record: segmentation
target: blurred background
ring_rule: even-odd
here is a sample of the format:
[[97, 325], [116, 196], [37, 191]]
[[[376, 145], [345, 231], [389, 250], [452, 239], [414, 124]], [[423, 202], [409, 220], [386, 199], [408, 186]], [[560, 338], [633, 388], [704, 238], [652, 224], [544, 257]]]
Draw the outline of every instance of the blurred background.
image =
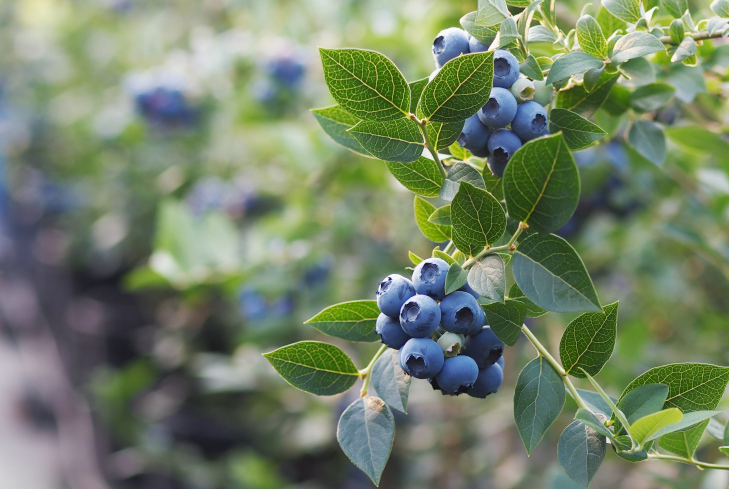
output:
[[[435, 34], [476, 8], [476, 1], [304, 0], [15, 0], [0, 3], [0, 428], [0, 489], [194, 489], [365, 488], [373, 486], [340, 451], [335, 438], [337, 418], [359, 391], [322, 399], [291, 388], [274, 371], [260, 354], [301, 339], [332, 340], [364, 367], [377, 345], [342, 344], [301, 323], [332, 303], [373, 297], [379, 279], [390, 273], [408, 274], [408, 250], [425, 257], [433, 246], [415, 228], [411, 194], [390, 177], [384, 164], [355, 155], [329, 141], [307, 109], [334, 104], [325, 87], [316, 48], [353, 46], [381, 51], [394, 60], [410, 81], [426, 77], [434, 67], [429, 47]], [[701, 132], [726, 130], [729, 46], [705, 42], [696, 69], [657, 61], [653, 77], [677, 87], [677, 97], [654, 115], [659, 122], [680, 126], [669, 138], [669, 158], [662, 169], [652, 165], [623, 143], [628, 118], [617, 94], [594, 118], [611, 133], [600, 145], [576, 154], [584, 186], [576, 215], [561, 232], [580, 250], [605, 305], [621, 299], [618, 342], [614, 357], [598, 378], [613, 396], [647, 368], [684, 360], [729, 364], [729, 143], [720, 136], [701, 141]], [[398, 416], [394, 452], [382, 478], [382, 488], [571, 488], [556, 461], [556, 440], [575, 408], [569, 399], [562, 418], [528, 460], [512, 422], [512, 393], [517, 373], [536, 353], [522, 340], [506, 352], [506, 380], [500, 392], [484, 400], [436, 396], [425, 381], [413, 383], [409, 416]], [[727, 488], [727, 474], [656, 462], [631, 465], [610, 453], [593, 482], [593, 488]], [[554, 348], [571, 316], [554, 314], [532, 321], [535, 332]], [[559, 1], [560, 22], [568, 29], [580, 15], [582, 3]], [[706, 436], [698, 458], [721, 461], [715, 442]], [[626, 91], [638, 82], [621, 80]]]

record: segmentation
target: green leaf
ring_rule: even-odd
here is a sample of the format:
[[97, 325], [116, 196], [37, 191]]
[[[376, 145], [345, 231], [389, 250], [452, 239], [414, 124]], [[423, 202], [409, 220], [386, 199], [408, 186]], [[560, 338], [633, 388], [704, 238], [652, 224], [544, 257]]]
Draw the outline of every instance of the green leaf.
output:
[[492, 26], [484, 26], [476, 24], [477, 12], [475, 11], [465, 15], [460, 19], [460, 23], [464, 30], [465, 30], [479, 41], [489, 47], [494, 40], [498, 32], [498, 25]]
[[503, 176], [503, 183], [507, 209], [511, 218], [528, 224], [531, 229], [544, 233], [555, 231], [563, 226], [573, 214], [579, 201], [580, 181], [578, 169], [563, 136], [559, 133], [527, 142], [513, 154]]
[[455, 291], [467, 284], [468, 271], [464, 270], [459, 263], [451, 263], [446, 277], [445, 290], [446, 295]]
[[425, 78], [411, 82], [409, 84], [411, 97], [410, 101], [409, 110], [410, 113], [416, 113], [418, 103], [424, 88], [429, 83], [429, 78], [425, 76]]
[[636, 89], [633, 93], [630, 100], [630, 104], [633, 109], [642, 112], [647, 112], [655, 110], [664, 105], [674, 95], [675, 88], [669, 85], [662, 83], [653, 83], [651, 84], [642, 86]]
[[532, 2], [532, 0], [506, 0], [507, 5], [517, 7], [521, 7], [521, 8], [529, 6]]
[[691, 429], [677, 433], [668, 433], [660, 438], [658, 444], [661, 448], [685, 458], [692, 458], [697, 448], [701, 438], [708, 424], [709, 420], [706, 421]]
[[706, 431], [708, 433], [713, 437], [720, 441], [723, 441], [724, 427], [716, 418], [711, 418], [708, 424]]
[[[586, 426], [588, 426], [597, 432], [608, 438], [612, 441], [614, 440], [614, 434], [605, 426], [604, 422], [600, 421], [592, 412], [586, 409], [579, 408], [574, 418]], [[608, 414], [601, 413], [606, 417], [611, 413], [608, 406]]]
[[557, 96], [556, 107], [575, 111], [586, 116], [590, 116], [601, 107], [609, 95], [612, 88], [619, 78], [620, 74], [610, 74], [605, 70], [595, 83], [591, 91], [588, 92], [583, 86], [577, 85], [569, 89], [559, 91]]
[[417, 265], [423, 261], [423, 259], [417, 255], [410, 251], [408, 252], [409, 258], [414, 265]]
[[[636, 86], [646, 85], [655, 82], [656, 77], [653, 66], [649, 61], [642, 57], [640, 58], [635, 58], [620, 65], [619, 69], [626, 77], [630, 79], [631, 85]], [[613, 90], [618, 87], [622, 87], [622, 85], [617, 85]]]
[[473, 256], [483, 250], [486, 246], [490, 246], [503, 236], [506, 228], [506, 218], [500, 203], [489, 193], [464, 181], [460, 183], [460, 187], [451, 204], [452, 238], [457, 248], [463, 252]]
[[373, 51], [354, 49], [329, 49], [319, 48], [324, 70], [325, 80], [333, 97], [341, 107], [356, 117], [363, 120], [384, 121], [399, 119], [408, 114], [411, 96], [409, 85], [400, 71], [386, 56]]
[[540, 81], [544, 79], [543, 74], [538, 62], [534, 56], [530, 54], [520, 65], [520, 72], [534, 80], [538, 80]]
[[342, 449], [349, 459], [372, 480], [373, 484], [378, 485], [383, 471], [391, 452], [394, 437], [395, 425], [392, 413], [388, 407], [379, 397], [365, 397], [356, 400], [345, 410], [340, 419], [337, 429], [337, 439]]
[[568, 147], [572, 150], [578, 150], [586, 148], [606, 135], [606, 132], [597, 125], [575, 113], [565, 109], [560, 109], [556, 108], [551, 111], [549, 117], [549, 129], [551, 133], [562, 132], [565, 141]]
[[[585, 390], [577, 388], [577, 391], [583, 400], [593, 412], [600, 413], [608, 417], [611, 416], [612, 410], [609, 404], [603, 399], [601, 395], [595, 392]], [[611, 398], [611, 402], [614, 404], [618, 401], [616, 399]]]
[[345, 302], [328, 307], [310, 319], [305, 322], [325, 334], [351, 341], [373, 342], [381, 339], [375, 331], [375, 324], [380, 312], [376, 302], [372, 300], [361, 300], [359, 301]]
[[486, 316], [488, 323], [496, 336], [509, 346], [513, 346], [517, 341], [521, 333], [521, 328], [526, 317], [526, 306], [518, 301], [512, 300], [506, 300], [503, 304], [496, 302], [482, 306]]
[[608, 53], [607, 46], [607, 42], [600, 26], [596, 19], [589, 15], [583, 15], [578, 21], [576, 25], [576, 34], [578, 42], [583, 51], [599, 59], [606, 59]]
[[617, 407], [615, 402], [612, 397], [608, 396], [606, 392], [602, 388], [595, 380], [592, 376], [585, 372], [584, 372], [586, 377], [606, 404], [607, 404], [612, 412], [614, 417], [618, 419], [623, 425], [628, 426], [629, 424], [623, 412]]
[[729, 23], [729, 19], [716, 17], [713, 17], [707, 20], [707, 31], [710, 36], [721, 30]]
[[352, 361], [345, 353], [335, 346], [327, 343], [311, 341], [304, 341], [285, 346], [263, 355], [286, 381], [298, 389], [318, 395], [332, 395], [344, 392], [354, 385], [359, 376], [358, 370]]
[[661, 0], [661, 3], [664, 8], [670, 15], [676, 19], [680, 19], [688, 9], [688, 5], [687, 0]]
[[580, 74], [592, 69], [600, 68], [604, 65], [603, 61], [585, 52], [575, 51], [567, 54], [561, 57], [554, 62], [550, 70], [546, 80], [546, 84], [552, 84], [559, 81], [567, 79], [573, 75]]
[[557, 418], [565, 403], [565, 388], [559, 374], [540, 356], [528, 363], [520, 373], [517, 380], [514, 397], [514, 416], [516, 425], [527, 452], [529, 455], [544, 436], [547, 430]]
[[472, 289], [485, 298], [504, 303], [505, 283], [505, 265], [503, 260], [500, 255], [491, 253], [486, 255], [473, 265], [468, 274], [468, 284]]
[[590, 70], [586, 72], [583, 76], [583, 87], [589, 92], [593, 91], [600, 79], [600, 76], [605, 72], [605, 66], [596, 69]]
[[640, 0], [602, 0], [602, 4], [605, 9], [615, 17], [629, 23], [636, 23], [641, 18], [640, 5]]
[[[680, 62], [688, 59], [695, 55], [697, 49], [697, 45], [694, 39], [690, 36], [686, 36], [680, 43], [673, 51], [671, 58], [671, 63]], [[696, 64], [695, 62], [690, 64]]]
[[485, 27], [495, 26], [501, 24], [502, 21], [510, 16], [505, 0], [479, 0], [477, 15], [475, 22], [479, 25]]
[[665, 135], [661, 126], [654, 122], [641, 119], [633, 122], [628, 134], [628, 140], [631, 146], [642, 156], [658, 166], [662, 166], [666, 157], [666, 146]]
[[729, 456], [729, 446], [720, 446], [719, 449], [721, 452], [728, 456]]
[[509, 17], [502, 22], [500, 26], [499, 33], [499, 47], [503, 48], [507, 46], [516, 40], [521, 38], [521, 35], [519, 34], [516, 22], [513, 17]]
[[425, 88], [421, 96], [418, 108], [427, 120], [435, 122], [462, 122], [474, 114], [488, 101], [492, 85], [493, 73], [493, 52], [483, 52], [463, 55], [451, 60], [445, 64], [434, 78]]
[[443, 182], [443, 178], [438, 168], [438, 163], [425, 157], [421, 157], [411, 163], [386, 162], [387, 167], [393, 176], [406, 188], [415, 194], [427, 197], [437, 197]]
[[563, 334], [560, 344], [560, 358], [566, 372], [578, 378], [585, 378], [581, 369], [594, 376], [601, 370], [612, 354], [615, 344], [617, 329], [618, 301], [604, 307], [601, 313], [586, 313], [579, 316], [570, 323]]
[[722, 155], [729, 154], [729, 143], [718, 134], [706, 130], [706, 128], [698, 126], [674, 126], [666, 129], [665, 133], [673, 142], [682, 146], [688, 148], [702, 152], [718, 155]]
[[617, 406], [626, 416], [627, 421], [631, 424], [643, 417], [661, 410], [667, 398], [669, 390], [667, 384], [647, 384], [639, 386], [628, 393], [618, 402]]
[[530, 42], [545, 42], [552, 43], [556, 41], [556, 37], [553, 32], [546, 27], [541, 25], [531, 26], [528, 32], [528, 38]]
[[598, 312], [602, 310], [592, 281], [576, 251], [563, 238], [553, 235], [541, 235], [536, 233], [527, 237], [517, 248], [512, 264], [512, 269], [516, 282], [522, 291], [538, 306], [553, 312]]
[[710, 5], [711, 10], [718, 16], [723, 18], [729, 17], [729, 0], [714, 0]]
[[558, 442], [558, 459], [560, 464], [571, 479], [586, 488], [596, 473], [604, 458], [606, 451], [606, 437], [578, 421], [573, 421], [562, 433]]
[[464, 126], [465, 121], [459, 121], [444, 123], [430, 121], [426, 125], [426, 129], [431, 142], [437, 151], [447, 148], [456, 142], [462, 131]]
[[503, 201], [504, 197], [503, 194], [503, 190], [502, 179], [492, 174], [490, 170], [486, 164], [482, 173], [482, 175], [485, 185], [485, 189], [499, 201]]
[[724, 429], [722, 440], [723, 445], [729, 445], [729, 422], [728, 422]]
[[371, 383], [379, 396], [389, 407], [396, 410], [407, 414], [407, 407], [411, 380], [411, 376], [404, 373], [398, 362], [398, 350], [389, 349], [376, 361], [371, 374]]
[[680, 421], [662, 428], [660, 430], [650, 437], [648, 441], [651, 441], [662, 437], [669, 434], [679, 434], [676, 432], [683, 432], [699, 423], [706, 421], [708, 426], [708, 419], [721, 413], [721, 411], [696, 411], [694, 412], [685, 413]]
[[433, 251], [432, 256], [435, 258], [440, 258], [450, 265], [457, 263], [456, 260], [446, 253], [445, 253], [438, 248], [440, 247], [436, 247]]
[[609, 36], [620, 31], [624, 31], [627, 26], [626, 22], [616, 17], [603, 7], [602, 7], [597, 11], [596, 19], [600, 25], [603, 33], [607, 33]]
[[419, 228], [425, 237], [430, 240], [437, 243], [450, 240], [451, 238], [451, 227], [430, 223], [427, 218], [434, 212], [435, 208], [432, 204], [421, 198], [416, 195], [414, 202], [414, 207], [416, 222]]
[[632, 390], [642, 385], [660, 383], [668, 385], [669, 393], [664, 407], [675, 407], [686, 413], [694, 411], [709, 410], [715, 409], [725, 390], [729, 377], [729, 367], [722, 367], [708, 364], [694, 363], [678, 363], [657, 367], [649, 370], [632, 381], [626, 388], [621, 396], [621, 400]]
[[337, 105], [332, 107], [312, 110], [314, 116], [324, 131], [337, 143], [352, 151], [367, 157], [374, 157], [367, 152], [348, 130], [361, 121]]
[[619, 64], [628, 60], [665, 50], [665, 47], [661, 41], [650, 33], [637, 31], [625, 35], [616, 42], [612, 52], [611, 62], [614, 64]]
[[678, 18], [672, 21], [669, 27], [669, 32], [671, 39], [674, 43], [679, 44], [683, 39], [685, 35], [684, 22]]
[[525, 306], [526, 310], [526, 317], [539, 317], [547, 313], [548, 311], [539, 307], [524, 294], [516, 283], [514, 283], [509, 290], [508, 297], [511, 300], [519, 302]]
[[465, 161], [471, 156], [471, 153], [466, 149], [462, 147], [457, 143], [453, 143], [449, 148], [450, 153], [456, 160]]
[[398, 119], [384, 122], [372, 121], [361, 121], [348, 131], [361, 144], [364, 149], [377, 158], [387, 161], [409, 163], [418, 160], [422, 155], [424, 148], [423, 138], [416, 122], [408, 119]]
[[452, 201], [459, 190], [461, 182], [466, 182], [480, 189], [486, 189], [484, 178], [481, 173], [472, 166], [466, 163], [458, 162], [448, 169], [448, 175], [444, 182], [439, 195], [441, 199], [448, 201]]
[[429, 216], [428, 221], [434, 224], [446, 225], [450, 225], [452, 224], [450, 211], [452, 206], [447, 205], [437, 209]]
[[628, 429], [631, 436], [641, 447], [655, 435], [660, 429], [672, 424], [679, 422], [683, 418], [683, 414], [678, 408], [669, 408], [664, 410], [644, 416], [633, 423]]

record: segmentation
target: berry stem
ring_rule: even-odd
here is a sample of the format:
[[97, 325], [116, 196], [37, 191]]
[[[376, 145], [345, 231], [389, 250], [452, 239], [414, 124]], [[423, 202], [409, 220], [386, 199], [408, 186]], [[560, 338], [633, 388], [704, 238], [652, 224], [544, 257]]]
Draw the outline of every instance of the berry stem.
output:
[[428, 149], [437, 165], [443, 179], [447, 179], [447, 173], [439, 157], [436, 149], [433, 145], [428, 134], [427, 129], [427, 119], [418, 120], [416, 117], [414, 120], [417, 122], [424, 140], [426, 148]]
[[520, 222], [518, 228], [512, 236], [507, 244], [495, 247], [485, 247], [483, 250], [473, 257], [468, 259], [463, 265], [463, 269], [468, 269], [476, 263], [487, 254], [506, 251], [511, 252], [515, 251], [514, 245], [517, 239], [524, 229], [528, 228], [528, 226]]
[[363, 369], [359, 371], [360, 378], [364, 379], [364, 382], [360, 392], [360, 397], [364, 397], [368, 394], [368, 389], [371, 377], [371, 373], [375, 363], [379, 358], [387, 349], [387, 345], [383, 344], [375, 354], [367, 366]]
[[729, 470], [729, 466], [698, 461], [692, 458], [685, 458], [674, 455], [665, 454], [654, 452], [648, 454], [648, 459], [672, 461], [693, 465], [701, 469], [706, 469]]
[[538, 352], [554, 369], [559, 375], [566, 387], [570, 392], [579, 408], [585, 409], [592, 412], [590, 408], [586, 404], [577, 391], [574, 385], [563, 368], [536, 337], [526, 325], [522, 325], [521, 330]]
[[444, 253], [449, 254], [453, 251], [454, 247], [454, 245], [453, 241], [449, 241], [448, 245], [447, 245], [443, 251]]

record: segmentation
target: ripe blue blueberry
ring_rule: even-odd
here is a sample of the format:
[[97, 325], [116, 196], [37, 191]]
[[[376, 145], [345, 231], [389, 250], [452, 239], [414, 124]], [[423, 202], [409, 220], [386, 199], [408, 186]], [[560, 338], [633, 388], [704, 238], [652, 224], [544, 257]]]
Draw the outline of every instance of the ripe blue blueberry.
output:
[[488, 50], [488, 46], [487, 46], [479, 41], [474, 37], [471, 37], [469, 41], [469, 50], [471, 53], [484, 52]]
[[490, 154], [488, 162], [492, 173], [498, 177], [502, 177], [506, 165], [513, 154], [517, 150], [522, 146], [522, 142], [515, 133], [507, 129], [497, 129], [490, 137], [488, 144]]
[[469, 336], [473, 336], [479, 333], [483, 327], [488, 325], [483, 308], [479, 305], [478, 309], [476, 310], [477, 318], [474, 322], [472, 328], [465, 334]]
[[469, 40], [468, 35], [463, 29], [452, 27], [443, 30], [436, 36], [433, 42], [432, 51], [437, 67], [441, 67], [447, 62], [461, 54], [465, 54], [469, 53]]
[[474, 115], [465, 120], [464, 126], [460, 135], [457, 140], [458, 144], [471, 152], [475, 156], [480, 157], [484, 157], [488, 156], [488, 152], [487, 145], [490, 134], [489, 128], [482, 124], [478, 116]]
[[465, 354], [475, 360], [479, 368], [483, 369], [490, 365], [494, 364], [503, 353], [504, 344], [493, 332], [490, 327], [486, 326], [476, 335], [467, 337], [465, 343]]
[[483, 369], [480, 369], [476, 380], [471, 388], [466, 393], [470, 396], [477, 398], [485, 398], [490, 394], [497, 392], [503, 380], [503, 372], [498, 363]]
[[446, 296], [440, 303], [441, 317], [441, 325], [447, 331], [459, 334], [465, 334], [472, 329], [479, 320], [483, 321], [483, 313], [481, 308], [475, 298], [466, 292], [459, 291], [455, 291]]
[[405, 333], [412, 337], [423, 338], [432, 336], [439, 324], [441, 319], [441, 313], [437, 302], [429, 296], [418, 294], [405, 301], [401, 309], [399, 318], [400, 324]]
[[543, 106], [533, 101], [529, 101], [522, 104], [518, 107], [516, 115], [512, 123], [512, 131], [524, 142], [543, 135], [547, 129], [547, 113]]
[[412, 338], [406, 342], [404, 346], [399, 350], [398, 357], [398, 361], [400, 366], [405, 373], [419, 379], [424, 379], [434, 377], [442, 368], [444, 364], [444, 356], [441, 348], [434, 340], [427, 338]]
[[442, 368], [436, 377], [437, 384], [444, 393], [452, 395], [457, 395], [468, 391], [474, 384], [477, 379], [479, 372], [478, 367], [473, 359], [467, 356], [460, 355], [455, 357], [446, 358]]
[[428, 258], [417, 265], [413, 273], [412, 280], [417, 294], [421, 294], [429, 296], [436, 300], [442, 300], [445, 296], [445, 283], [447, 274], [449, 267], [448, 263], [439, 258]]
[[504, 364], [504, 359], [503, 355], [497, 360], [496, 364], [500, 366], [502, 369], [503, 372]]
[[533, 96], [533, 100], [543, 106], [547, 105], [551, 102], [554, 92], [552, 84], [548, 85], [547, 86], [546, 81], [542, 80], [543, 81], [534, 80], [533, 84], [535, 91]]
[[478, 117], [483, 124], [493, 129], [503, 128], [510, 124], [514, 118], [517, 112], [517, 102], [514, 96], [508, 89], [497, 87], [493, 87], [490, 93], [490, 97], [486, 104], [477, 112]]
[[519, 78], [510, 88], [510, 90], [515, 97], [517, 102], [521, 103], [532, 99], [535, 92], [535, 89], [532, 81], [526, 78]]
[[474, 298], [478, 300], [481, 296], [467, 283], [457, 290], [461, 291], [466, 292], [472, 295]]
[[395, 319], [382, 313], [377, 317], [375, 332], [380, 335], [382, 343], [393, 349], [399, 349], [411, 338], [402, 328], [400, 324], [399, 319]]
[[497, 87], [508, 88], [516, 81], [519, 75], [520, 71], [519, 63], [515, 56], [505, 50], [496, 50], [494, 54], [494, 69], [493, 86]]
[[392, 274], [380, 282], [376, 294], [377, 305], [381, 312], [393, 318], [398, 318], [402, 305], [406, 300], [415, 295], [415, 289], [413, 283], [408, 279], [400, 275]]

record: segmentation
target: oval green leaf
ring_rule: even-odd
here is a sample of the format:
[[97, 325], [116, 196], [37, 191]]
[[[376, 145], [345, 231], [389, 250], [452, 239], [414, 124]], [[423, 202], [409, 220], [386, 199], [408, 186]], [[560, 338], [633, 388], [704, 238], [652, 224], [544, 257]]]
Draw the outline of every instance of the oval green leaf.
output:
[[430, 159], [422, 156], [412, 163], [386, 162], [389, 171], [405, 188], [418, 195], [425, 197], [438, 197], [443, 182], [443, 178], [438, 168], [438, 163]]
[[602, 59], [607, 58], [607, 42], [600, 26], [596, 19], [589, 15], [583, 15], [578, 21], [576, 25], [576, 34], [578, 42], [583, 51], [597, 58]]
[[327, 108], [311, 110], [314, 116], [324, 131], [337, 143], [354, 152], [367, 157], [374, 158], [371, 154], [365, 150], [352, 134], [347, 131], [361, 121], [337, 105]]
[[361, 300], [336, 304], [325, 309], [305, 322], [325, 334], [347, 340], [361, 342], [371, 342], [380, 340], [379, 336], [375, 331], [376, 320], [380, 313], [375, 300]]
[[407, 407], [411, 377], [404, 373], [398, 362], [398, 350], [388, 349], [376, 362], [373, 368], [371, 376], [371, 381], [372, 385], [381, 399], [391, 408], [407, 414]]
[[585, 52], [575, 51], [567, 54], [561, 57], [554, 62], [550, 70], [546, 80], [546, 84], [552, 84], [559, 81], [567, 79], [576, 74], [580, 74], [592, 69], [600, 68], [604, 65], [603, 61]]
[[656, 433], [661, 429], [667, 426], [681, 421], [683, 414], [678, 408], [669, 408], [664, 410], [644, 416], [636, 421], [627, 429], [631, 436], [641, 447]]
[[571, 479], [583, 487], [587, 487], [599, 468], [604, 458], [606, 451], [606, 437], [600, 434], [590, 427], [586, 426], [579, 421], [573, 421], [562, 433], [558, 442], [558, 459], [560, 464]]
[[549, 129], [551, 133], [562, 132], [565, 142], [572, 151], [586, 148], [605, 136], [607, 133], [597, 125], [575, 113], [565, 109], [555, 108], [550, 112], [549, 119]]
[[427, 201], [417, 196], [414, 198], [414, 210], [416, 222], [419, 228], [425, 237], [430, 240], [437, 243], [447, 241], [451, 239], [451, 226], [435, 224], [428, 221], [429, 216], [436, 210], [434, 206]]
[[483, 297], [495, 301], [502, 303], [504, 302], [505, 286], [505, 265], [503, 260], [500, 255], [493, 253], [485, 256], [473, 265], [468, 274], [467, 280], [470, 287]]
[[602, 313], [586, 313], [579, 316], [570, 323], [562, 336], [559, 349], [561, 361], [566, 372], [578, 378], [586, 378], [581, 369], [594, 376], [598, 373], [609, 359], [614, 349], [617, 331], [618, 302], [604, 306]]
[[507, 300], [503, 303], [495, 302], [482, 306], [489, 325], [496, 336], [509, 346], [513, 346], [517, 341], [521, 333], [521, 328], [526, 317], [526, 306], [523, 304], [514, 300]]
[[384, 122], [363, 120], [351, 128], [349, 132], [362, 146], [365, 150], [377, 158], [387, 161], [409, 163], [418, 160], [421, 156], [425, 147], [422, 136], [416, 122], [408, 119], [398, 119]]
[[499, 201], [488, 192], [463, 181], [451, 204], [452, 238], [457, 248], [463, 252], [472, 256], [482, 251], [486, 246], [490, 246], [503, 236], [506, 229], [506, 219], [504, 211]]

